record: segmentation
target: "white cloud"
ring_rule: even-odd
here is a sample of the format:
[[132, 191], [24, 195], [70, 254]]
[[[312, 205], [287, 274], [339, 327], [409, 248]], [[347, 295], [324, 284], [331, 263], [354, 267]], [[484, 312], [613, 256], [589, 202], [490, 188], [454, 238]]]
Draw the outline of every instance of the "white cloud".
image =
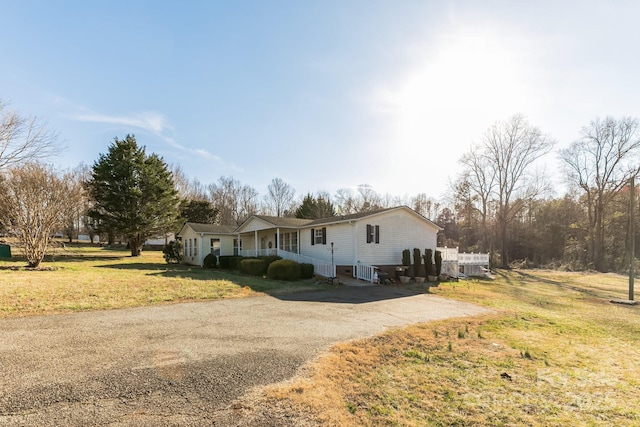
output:
[[109, 115], [90, 112], [72, 115], [71, 118], [79, 121], [97, 123], [103, 123], [134, 127], [152, 132], [157, 135], [161, 135], [164, 131], [170, 128], [167, 124], [166, 118], [161, 113], [153, 112], [146, 112], [125, 116]]

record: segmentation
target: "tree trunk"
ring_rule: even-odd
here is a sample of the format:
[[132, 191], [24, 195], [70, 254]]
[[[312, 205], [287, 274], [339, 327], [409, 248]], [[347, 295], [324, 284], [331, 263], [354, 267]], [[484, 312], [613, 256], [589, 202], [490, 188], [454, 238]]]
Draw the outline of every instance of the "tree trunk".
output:
[[138, 234], [137, 235], [133, 235], [129, 236], [129, 243], [132, 257], [139, 256], [141, 255], [142, 248], [143, 242], [142, 238], [143, 237]]
[[593, 261], [595, 269], [600, 272], [605, 272], [607, 271], [604, 260], [604, 221], [603, 223], [604, 207], [602, 201], [599, 200], [596, 207], [595, 218], [595, 229], [594, 235], [595, 235], [593, 251]]

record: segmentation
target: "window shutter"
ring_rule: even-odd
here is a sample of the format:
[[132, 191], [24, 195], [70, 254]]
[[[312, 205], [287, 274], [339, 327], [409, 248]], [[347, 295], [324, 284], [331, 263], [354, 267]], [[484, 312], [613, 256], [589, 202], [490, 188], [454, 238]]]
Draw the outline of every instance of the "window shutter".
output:
[[311, 229], [311, 245], [315, 245], [315, 229]]
[[276, 233], [274, 233], [274, 245], [276, 249], [280, 249], [279, 244], [281, 243], [278, 240], [278, 234]]
[[378, 244], [379, 244], [380, 240], [379, 239], [379, 229], [380, 229], [379, 225], [376, 225], [375, 228], [375, 243]]
[[366, 243], [371, 243], [371, 227], [373, 227], [369, 224], [367, 224], [366, 227]]
[[326, 227], [323, 227], [322, 230], [322, 244], [325, 245], [326, 245]]

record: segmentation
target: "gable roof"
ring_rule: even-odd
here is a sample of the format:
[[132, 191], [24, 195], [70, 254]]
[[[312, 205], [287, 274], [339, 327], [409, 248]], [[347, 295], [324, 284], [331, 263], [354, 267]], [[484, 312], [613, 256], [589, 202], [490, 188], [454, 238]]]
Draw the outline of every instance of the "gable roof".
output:
[[305, 219], [286, 217], [280, 217], [261, 215], [253, 214], [248, 218], [239, 226], [235, 228], [235, 232], [239, 232], [248, 224], [253, 220], [257, 219], [267, 224], [272, 227], [293, 228], [298, 228], [304, 226], [313, 220]]
[[253, 219], [258, 219], [274, 227], [293, 228], [299, 228], [340, 223], [344, 222], [355, 221], [366, 218], [397, 210], [403, 210], [408, 212], [431, 225], [438, 230], [442, 230], [442, 228], [414, 210], [406, 206], [395, 206], [397, 207], [386, 208], [346, 215], [325, 218], [313, 220], [311, 219], [287, 218], [261, 215], [254, 214], [245, 220], [240, 226], [235, 229], [236, 234]]
[[343, 222], [355, 221], [377, 215], [396, 210], [403, 210], [408, 212], [430, 224], [439, 230], [444, 230], [439, 226], [414, 210], [406, 206], [395, 206], [397, 207], [385, 208], [366, 212], [362, 212], [353, 214], [326, 218], [315, 220], [305, 225], [310, 226], [331, 224]]
[[188, 225], [195, 233], [214, 234], [227, 234], [231, 235], [236, 228], [235, 226], [214, 224], [204, 224], [200, 223], [187, 222], [183, 226], [178, 234], [179, 236]]

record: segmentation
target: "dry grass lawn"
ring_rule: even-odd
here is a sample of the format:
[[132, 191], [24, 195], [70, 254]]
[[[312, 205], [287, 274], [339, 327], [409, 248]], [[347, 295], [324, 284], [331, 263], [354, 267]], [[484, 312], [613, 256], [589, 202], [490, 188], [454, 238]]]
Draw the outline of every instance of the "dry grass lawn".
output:
[[340, 426], [485, 426], [508, 425], [544, 426], [556, 425], [619, 426], [640, 426], [640, 408], [637, 403], [640, 389], [640, 308], [610, 304], [610, 298], [627, 298], [627, 278], [615, 274], [569, 273], [530, 270], [524, 271], [500, 272], [494, 280], [445, 283], [430, 291], [438, 295], [477, 303], [497, 310], [497, 314], [429, 323], [391, 331], [373, 338], [340, 344], [308, 366], [300, 376], [287, 383], [269, 387], [260, 394], [261, 402], [277, 411], [283, 408], [299, 413], [301, 423]]
[[0, 318], [59, 313], [88, 310], [123, 308], [186, 301], [242, 297], [268, 293], [288, 292], [296, 290], [319, 288], [311, 280], [288, 283], [240, 275], [217, 270], [210, 270], [180, 265], [167, 265], [159, 251], [146, 251], [139, 257], [130, 257], [128, 251], [102, 248], [81, 245], [73, 247], [59, 248], [54, 251], [52, 256], [46, 258], [39, 271], [25, 269], [26, 261], [20, 256], [19, 248], [12, 247], [14, 257], [10, 259], [0, 259]]

